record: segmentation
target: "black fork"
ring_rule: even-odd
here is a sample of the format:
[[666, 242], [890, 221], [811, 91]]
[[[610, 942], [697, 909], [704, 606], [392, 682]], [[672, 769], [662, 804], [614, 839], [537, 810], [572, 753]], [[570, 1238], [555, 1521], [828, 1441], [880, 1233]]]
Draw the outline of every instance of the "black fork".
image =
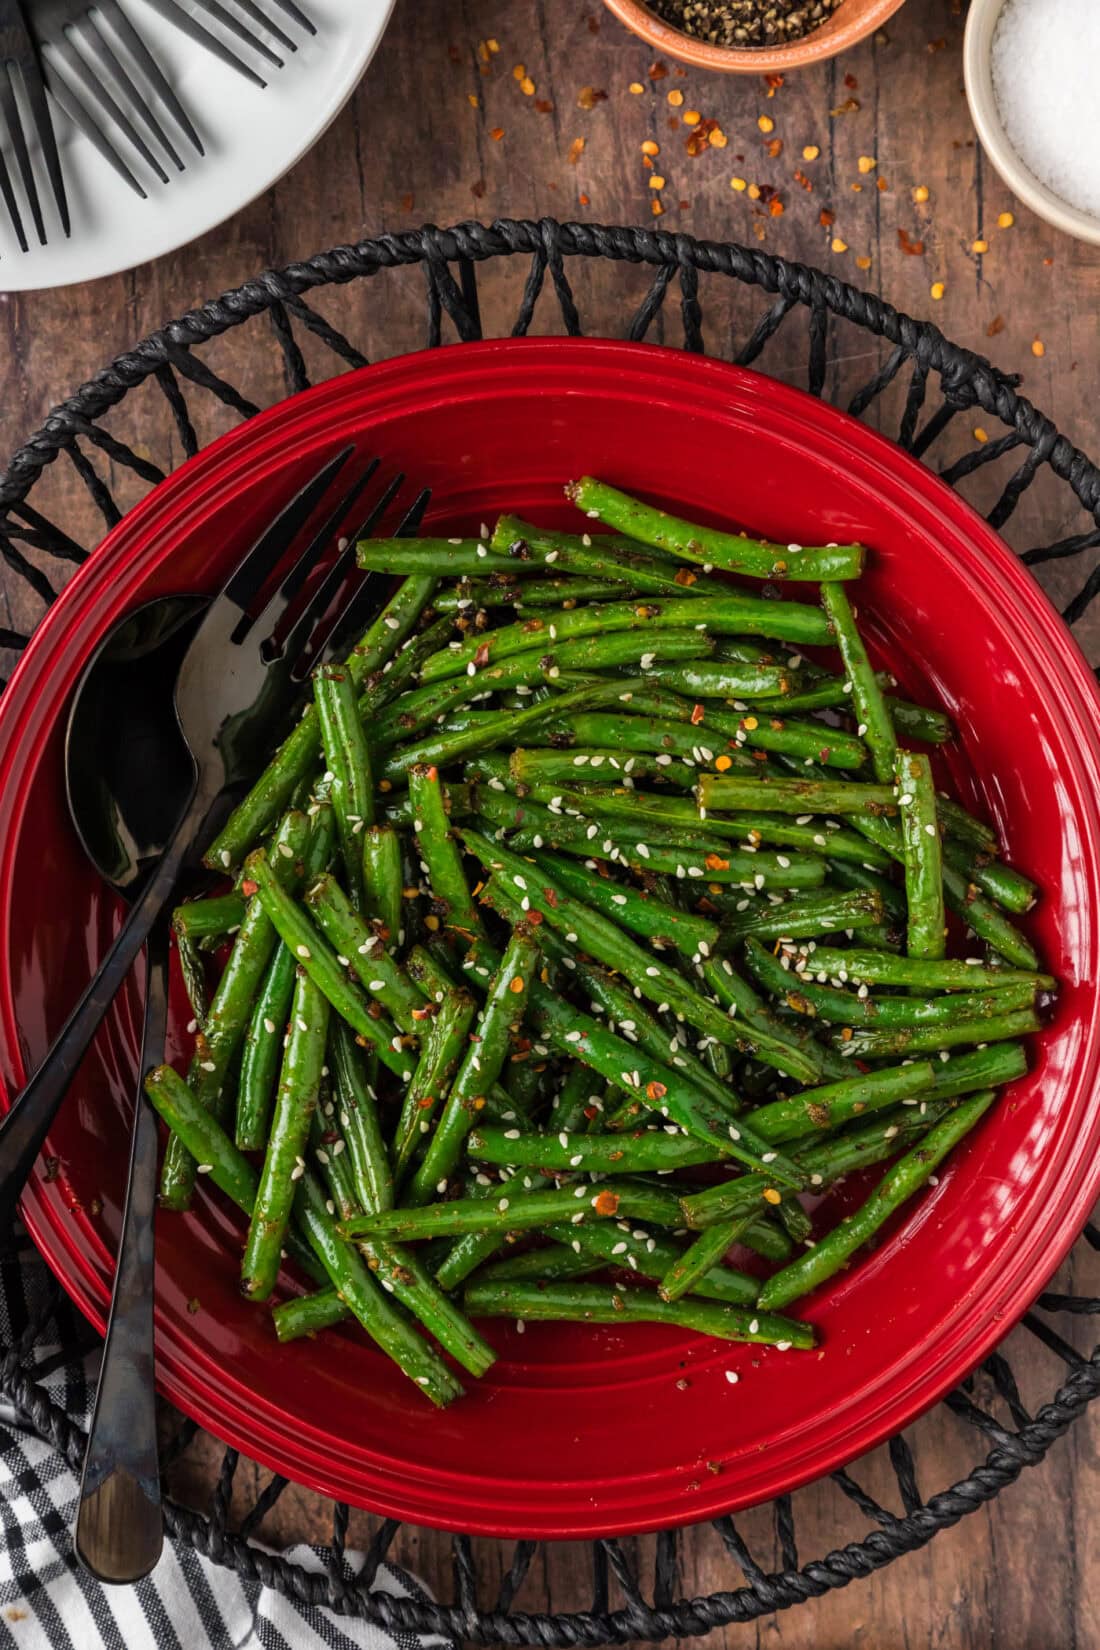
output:
[[[46, 246], [48, 237], [29, 146], [16, 93], [16, 83], [20, 82], [33, 129], [49, 181], [64, 236], [70, 235], [70, 220], [58, 149], [38, 55], [20, 0], [0, 0], [0, 120], [8, 138], [25, 198], [39, 243]], [[29, 244], [12, 177], [0, 152], [0, 194], [22, 251], [27, 252]]]

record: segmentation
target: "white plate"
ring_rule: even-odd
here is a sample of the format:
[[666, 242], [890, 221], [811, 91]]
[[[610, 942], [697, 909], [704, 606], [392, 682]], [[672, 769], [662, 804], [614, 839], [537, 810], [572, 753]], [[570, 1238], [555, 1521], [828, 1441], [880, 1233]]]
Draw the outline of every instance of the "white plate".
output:
[[[377, 46], [392, 10], [393, 0], [299, 0], [318, 30], [312, 38], [290, 23], [286, 31], [301, 41], [297, 53], [282, 52], [284, 68], [267, 67], [243, 47], [233, 47], [268, 80], [265, 90], [253, 85], [164, 19], [143, 0], [121, 0], [129, 16], [146, 41], [199, 131], [206, 153], [199, 157], [159, 104], [155, 111], [186, 165], [183, 174], [167, 163], [171, 181], [164, 186], [120, 137], [114, 141], [149, 195], [142, 201], [53, 104], [72, 221], [72, 237], [64, 239], [43, 167], [35, 166], [50, 244], [39, 247], [27, 212], [23, 212], [32, 250], [22, 253], [0, 202], [0, 292], [67, 285], [113, 274], [174, 250], [218, 225], [267, 189], [314, 144], [353, 92]], [[271, 16], [285, 22], [273, 0], [265, 0]]]

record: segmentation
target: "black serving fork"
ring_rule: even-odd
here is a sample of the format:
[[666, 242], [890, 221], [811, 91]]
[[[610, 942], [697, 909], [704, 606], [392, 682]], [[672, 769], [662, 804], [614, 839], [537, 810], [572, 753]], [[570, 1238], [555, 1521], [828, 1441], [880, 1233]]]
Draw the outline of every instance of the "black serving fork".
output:
[[[303, 549], [302, 534], [353, 451], [349, 446], [330, 459], [294, 496], [241, 560], [208, 608], [182, 660], [174, 691], [174, 712], [194, 763], [194, 783], [163, 853], [155, 860], [120, 932], [44, 1060], [0, 1124], [0, 1232], [15, 1213], [19, 1195], [76, 1068], [154, 924], [173, 897], [180, 871], [198, 860], [225, 806], [262, 768], [300, 690], [303, 661], [328, 656], [311, 645], [354, 561], [354, 540], [348, 544], [329, 572], [310, 589], [308, 576], [332, 543], [340, 522], [375, 474], [376, 464], [356, 479]], [[253, 611], [278, 567], [290, 563], [273, 595]], [[326, 650], [337, 645], [335, 633], [324, 641]], [[394, 480], [384, 496], [391, 499], [400, 480]], [[361, 592], [349, 604], [358, 608]]]
[[203, 144], [188, 113], [143, 38], [117, 0], [25, 0], [38, 42], [48, 66], [50, 91], [62, 109], [114, 170], [143, 198], [147, 192], [127, 161], [132, 149], [163, 183], [170, 181], [165, 162], [183, 172], [184, 162], [158, 111], [165, 110], [197, 153], [203, 154]]
[[261, 75], [229, 46], [226, 36], [242, 43], [270, 67], [282, 68], [285, 60], [278, 51], [296, 52], [299, 41], [271, 13], [277, 10], [289, 22], [308, 35], [316, 35], [316, 26], [293, 0], [264, 0], [263, 7], [255, 0], [193, 0], [193, 4], [215, 27], [207, 28], [178, 0], [150, 0], [161, 15], [181, 29], [197, 44], [212, 52], [223, 62], [261, 87], [266, 84]]
[[[5, 129], [39, 244], [47, 245], [47, 233], [28, 143], [16, 91], [16, 80], [21, 82], [23, 96], [53, 194], [61, 226], [66, 238], [70, 233], [70, 221], [57, 143], [46, 95], [41, 65], [20, 0], [0, 0], [0, 124]], [[21, 249], [28, 251], [28, 241], [12, 177], [0, 150], [0, 193]]]

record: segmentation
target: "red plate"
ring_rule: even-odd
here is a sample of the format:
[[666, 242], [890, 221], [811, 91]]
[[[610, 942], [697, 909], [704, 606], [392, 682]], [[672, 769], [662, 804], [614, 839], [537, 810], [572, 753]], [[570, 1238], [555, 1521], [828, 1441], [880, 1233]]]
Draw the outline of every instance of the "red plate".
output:
[[[186, 465], [127, 517], [51, 609], [3, 698], [0, 719], [0, 790], [6, 812], [0, 858], [0, 1071], [10, 1086], [41, 1056], [119, 917], [84, 860], [65, 815], [60, 737], [72, 684], [109, 623], [152, 594], [214, 587], [272, 508], [340, 440], [434, 488], [428, 532], [470, 530], [505, 507], [575, 527], [560, 484], [586, 469], [702, 518], [732, 519], [781, 541], [862, 540], [875, 549], [862, 598], [887, 658], [910, 692], [947, 706], [965, 732], [950, 762], [959, 790], [988, 808], [1018, 865], [1041, 881], [1044, 898], [1031, 930], [1064, 988], [1054, 1022], [1033, 1047], [1034, 1066], [881, 1244], [811, 1303], [824, 1345], [814, 1355], [727, 1347], [666, 1329], [489, 1325], [502, 1358], [466, 1400], [437, 1415], [363, 1338], [347, 1331], [279, 1349], [265, 1312], [244, 1304], [236, 1291], [241, 1222], [216, 1194], [200, 1191], [193, 1214], [159, 1220], [158, 1357], [163, 1392], [219, 1436], [299, 1481], [377, 1511], [420, 1523], [516, 1537], [567, 1537], [636, 1531], [700, 1519], [770, 1497], [847, 1461], [912, 1420], [986, 1355], [1048, 1279], [1086, 1218], [1100, 1185], [1097, 1016], [1100, 751], [1097, 686], [1059, 618], [996, 536], [953, 492], [875, 433], [794, 389], [699, 357], [607, 341], [523, 340], [445, 349], [346, 375], [252, 420]], [[52, 1176], [38, 1168], [24, 1204], [34, 1239], [84, 1312], [103, 1324], [122, 1192], [139, 1005], [125, 996], [86, 1062], [51, 1140]]]

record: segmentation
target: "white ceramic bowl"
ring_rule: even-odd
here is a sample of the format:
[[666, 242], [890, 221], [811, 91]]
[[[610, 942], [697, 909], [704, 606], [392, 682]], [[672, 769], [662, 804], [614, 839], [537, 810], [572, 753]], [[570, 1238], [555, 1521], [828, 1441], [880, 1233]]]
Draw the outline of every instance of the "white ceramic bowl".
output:
[[964, 38], [964, 77], [970, 112], [983, 149], [1004, 182], [1022, 203], [1056, 228], [1080, 240], [1100, 245], [1100, 218], [1071, 205], [1055, 193], [1033, 173], [1014, 148], [1003, 123], [994, 92], [992, 64], [992, 49], [997, 23], [1008, 0], [971, 0]]

